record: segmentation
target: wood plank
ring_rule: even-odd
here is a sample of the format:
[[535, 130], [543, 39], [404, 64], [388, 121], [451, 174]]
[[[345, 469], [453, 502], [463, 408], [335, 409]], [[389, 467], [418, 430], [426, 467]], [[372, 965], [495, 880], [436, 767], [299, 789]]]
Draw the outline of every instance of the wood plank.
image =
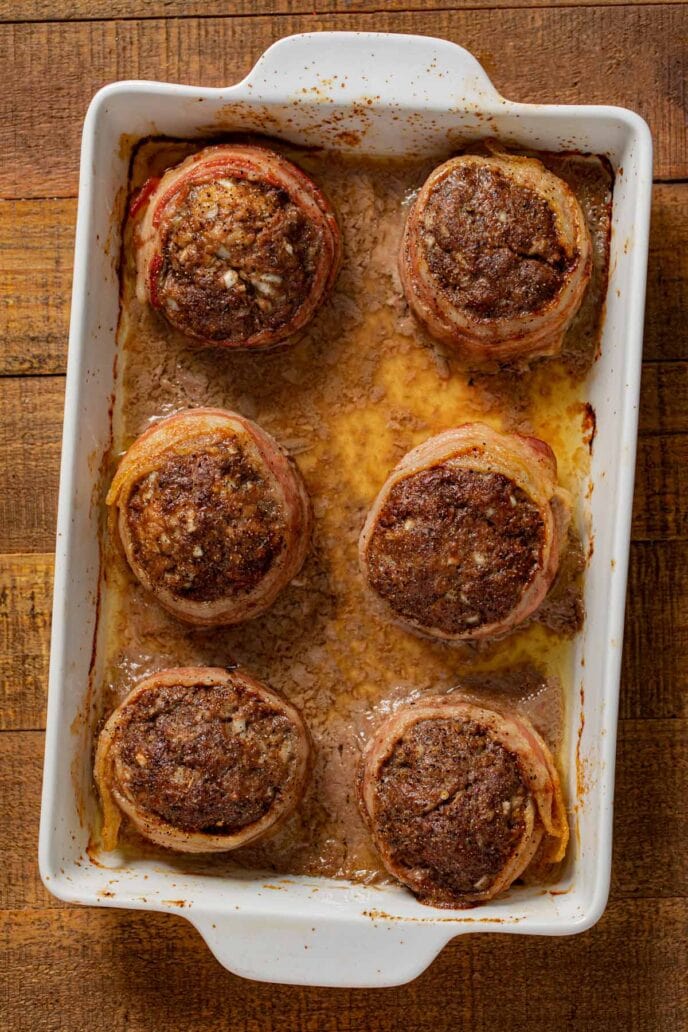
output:
[[0, 370], [3, 374], [63, 372], [65, 368], [69, 319], [73, 245], [77, 203], [69, 198], [46, 201], [0, 201], [0, 212]]
[[621, 688], [620, 713], [623, 718], [688, 718], [688, 549], [685, 542], [634, 542], [631, 547]]
[[[688, 9], [685, 5], [619, 6], [440, 11], [423, 13], [385, 11], [367, 14], [320, 14], [253, 17], [10, 24], [0, 26], [0, 61], [7, 85], [0, 98], [0, 121], [8, 127], [0, 176], [0, 197], [72, 196], [76, 189], [79, 135], [88, 100], [100, 85], [119, 78], [157, 78], [219, 86], [239, 80], [271, 42], [289, 33], [330, 29], [423, 32], [462, 43], [482, 60], [503, 95], [523, 101], [608, 103], [628, 106], [644, 114], [656, 134], [656, 177], [674, 179], [688, 176], [688, 143], [681, 109], [687, 58], [682, 42], [688, 30]], [[46, 162], [44, 152], [46, 138], [60, 141]], [[628, 61], [628, 54], [642, 54], [642, 61]]]
[[[688, 838], [688, 812], [684, 804], [688, 789], [688, 720], [663, 720], [621, 721], [619, 726], [615, 824], [615, 848], [612, 887], [613, 899], [688, 897], [688, 866], [685, 862], [685, 843]], [[65, 906], [48, 894], [40, 882], [35, 855], [39, 819], [41, 774], [44, 736], [42, 732], [0, 733], [0, 771], [3, 792], [0, 796], [0, 845], [4, 862], [0, 869], [0, 909], [57, 908]]]
[[6, 378], [0, 380], [0, 554], [11, 552], [51, 552], [54, 546], [64, 384], [64, 377], [37, 377], [33, 378]]
[[0, 909], [59, 907], [63, 905], [46, 891], [41, 882], [37, 865], [37, 849], [44, 742], [44, 732], [32, 731], [13, 733], [7, 732], [0, 734], [0, 775], [3, 787], [0, 796], [0, 815], [2, 819], [0, 834], [3, 862], [0, 868]]
[[[3, 284], [0, 296], [0, 374], [65, 372], [76, 205], [72, 199], [36, 200], [0, 202], [0, 280]], [[654, 361], [687, 359], [685, 328], [688, 321], [688, 184], [656, 184], [654, 188], [645, 327], [645, 358]], [[650, 400], [641, 411], [643, 429], [660, 429], [659, 424], [651, 425], [658, 404]], [[646, 369], [644, 387], [653, 390], [651, 377], [672, 375]], [[674, 404], [672, 416], [683, 424], [686, 408]], [[663, 425], [662, 430], [679, 429], [678, 425]], [[685, 372], [683, 376], [681, 389], [685, 391]]]
[[688, 429], [688, 362], [645, 362], [642, 373], [639, 415], [639, 433], [685, 433]]
[[[477, 1032], [501, 1032], [505, 1029], [550, 1032], [554, 1029], [594, 1029], [598, 1032], [683, 1032], [688, 1013], [677, 965], [684, 949], [688, 902], [675, 900], [613, 903], [597, 926], [584, 936], [560, 938], [495, 935], [465, 936], [454, 941], [421, 977], [409, 985], [387, 990], [332, 990], [252, 983], [228, 974], [216, 963], [193, 928], [181, 918], [143, 913], [77, 909], [2, 913], [2, 932], [14, 945], [7, 955], [7, 1002], [13, 1019], [12, 1032], [55, 1032], [59, 1029], [107, 1028], [113, 1032], [146, 1032], [154, 1028], [183, 1032], [193, 1028], [230, 1029], [235, 1032], [282, 1028], [297, 1032], [395, 1032], [400, 1028], [431, 1032], [469, 1028]], [[97, 1025], [83, 1023], [92, 1014]]]
[[[88, 20], [108, 19], [240, 15], [269, 15], [307, 13], [377, 13], [380, 8], [380, 0], [233, 0], [230, 8], [224, 0], [148, 0], [143, 11], [140, 0], [67, 0], [61, 4], [58, 0], [21, 0], [21, 5], [14, 0], [0, 0], [0, 22]], [[385, 9], [422, 12], [435, 9], [452, 10], [491, 8], [495, 6], [494, 0], [426, 0], [422, 3], [417, 0], [386, 0]], [[592, 6], [591, 0], [507, 0], [506, 6], [513, 8], [575, 6]], [[661, 4], [666, 0], [606, 0], [611, 4]]]
[[632, 533], [633, 541], [653, 541], [685, 539], [688, 534], [688, 437], [684, 435], [641, 435], [638, 442]]
[[0, 730], [42, 728], [45, 724], [45, 701], [48, 670], [52, 589], [53, 557], [49, 555], [0, 555]]
[[653, 195], [645, 323], [644, 357], [651, 360], [679, 360], [688, 358], [685, 329], [688, 324], [688, 184], [655, 184]]

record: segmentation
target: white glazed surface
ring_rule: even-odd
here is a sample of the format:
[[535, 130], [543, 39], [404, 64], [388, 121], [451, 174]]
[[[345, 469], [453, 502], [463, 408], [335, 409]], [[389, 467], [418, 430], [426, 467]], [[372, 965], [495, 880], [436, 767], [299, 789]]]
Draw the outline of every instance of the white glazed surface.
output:
[[[225, 90], [142, 82], [118, 82], [99, 91], [88, 110], [83, 138], [59, 504], [47, 732], [39, 851], [40, 873], [49, 891], [69, 902], [174, 912], [191, 920], [223, 966], [249, 978], [298, 984], [373, 987], [404, 983], [423, 971], [447, 941], [460, 933], [482, 931], [561, 935], [587, 930], [603, 913], [609, 889], [617, 710], [635, 455], [651, 182], [651, 137], [644, 121], [620, 108], [524, 105], [502, 99], [474, 58], [457, 45], [425, 37], [354, 33], [321, 33], [289, 37], [270, 47], [244, 81]], [[551, 150], [573, 149], [607, 154], [616, 170], [609, 287], [601, 356], [591, 372], [588, 397], [599, 417], [593, 453], [589, 513], [595, 546], [586, 576], [586, 625], [576, 647], [575, 696], [569, 707], [567, 786], [574, 828], [571, 855], [559, 883], [546, 889], [520, 886], [487, 905], [468, 912], [433, 911], [396, 886], [372, 887], [322, 879], [294, 878], [269, 889], [262, 875], [224, 878], [185, 874], [170, 861], [128, 860], [114, 853], [91, 862], [86, 849], [94, 810], [88, 720], [84, 722], [95, 621], [99, 571], [98, 508], [92, 504], [95, 466], [109, 444], [118, 309], [117, 246], [111, 237], [111, 214], [127, 180], [128, 158], [120, 144], [122, 134], [207, 135], [210, 128], [268, 131], [301, 143], [332, 145], [369, 154], [431, 153], [489, 134], [505, 143]], [[358, 133], [359, 143], [334, 133]], [[336, 129], [322, 126], [336, 112]]]

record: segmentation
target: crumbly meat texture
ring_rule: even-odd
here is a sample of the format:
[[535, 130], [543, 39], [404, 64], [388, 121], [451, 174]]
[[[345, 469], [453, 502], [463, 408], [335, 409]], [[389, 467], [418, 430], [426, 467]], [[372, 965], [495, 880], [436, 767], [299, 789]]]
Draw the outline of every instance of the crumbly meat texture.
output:
[[264, 470], [250, 454], [240, 439], [222, 438], [214, 441], [202, 441], [182, 454], [171, 452], [162, 456], [158, 466], [135, 484], [127, 500], [125, 516], [136, 562], [146, 571], [153, 587], [161, 587], [176, 597], [201, 602], [242, 595], [256, 588], [286, 547], [286, 519], [284, 511]]
[[554, 298], [561, 288], [571, 263], [559, 241], [553, 211], [544, 199], [530, 189], [516, 185], [495, 168], [471, 166], [455, 168], [432, 189], [421, 218], [421, 242], [429, 269], [435, 280], [454, 305], [479, 318], [509, 318], [538, 311]]
[[155, 692], [147, 692], [128, 707], [126, 724], [117, 733], [112, 752], [119, 788], [142, 809], [183, 831], [229, 834], [260, 820], [289, 788], [295, 776], [299, 732], [290, 719], [253, 691], [227, 686], [167, 686]]
[[413, 888], [425, 902], [461, 906], [462, 898], [489, 889], [521, 841], [525, 828], [524, 812], [530, 798], [515, 756], [497, 742], [476, 722], [451, 719], [431, 719], [418, 722], [400, 738], [381, 770], [376, 787], [375, 832], [390, 850], [393, 863], [412, 872]]
[[282, 189], [265, 183], [240, 178], [225, 178], [191, 187], [182, 201], [173, 208], [162, 242], [162, 263], [156, 297], [171, 323], [211, 341], [242, 340], [265, 330], [276, 331], [290, 321], [309, 295], [323, 247], [322, 232]]
[[540, 511], [524, 491], [502, 474], [481, 472], [442, 465], [407, 476], [394, 485], [378, 517], [366, 553], [370, 585], [399, 615], [450, 634], [457, 634], [505, 619], [516, 606], [541, 564], [544, 541], [544, 525]]

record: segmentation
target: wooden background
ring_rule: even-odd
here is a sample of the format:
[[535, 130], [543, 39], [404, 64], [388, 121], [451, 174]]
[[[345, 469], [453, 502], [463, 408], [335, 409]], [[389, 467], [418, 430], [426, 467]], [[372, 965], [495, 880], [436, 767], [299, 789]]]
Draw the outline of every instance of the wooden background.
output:
[[[0, 915], [4, 936], [0, 1027], [29, 1032], [225, 1028], [239, 1032], [389, 1030], [613, 1030], [658, 1032], [687, 1029], [686, 936], [688, 929], [688, 706], [686, 691], [688, 660], [688, 135], [686, 130], [688, 6], [680, 4], [531, 0], [350, 0], [190, 0], [0, 0], [0, 730]], [[600, 102], [629, 106], [648, 118], [655, 140], [655, 176], [640, 436], [619, 738], [613, 881], [609, 907], [596, 929], [573, 939], [467, 935], [450, 946], [422, 977], [403, 988], [367, 991], [272, 987], [243, 981], [223, 971], [187, 922], [163, 915], [71, 908], [50, 897], [39, 882], [36, 861], [56, 504], [80, 132], [88, 100], [100, 85], [119, 78], [155, 78], [216, 86], [238, 81], [272, 40], [291, 33], [320, 29], [369, 29], [432, 34], [462, 43], [479, 57], [502, 94], [521, 101]]]

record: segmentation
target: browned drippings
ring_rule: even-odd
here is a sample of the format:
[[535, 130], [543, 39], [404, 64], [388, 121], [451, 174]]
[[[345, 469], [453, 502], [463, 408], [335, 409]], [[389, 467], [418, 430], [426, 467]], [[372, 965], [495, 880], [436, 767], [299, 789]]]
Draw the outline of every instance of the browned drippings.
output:
[[[313, 780], [302, 807], [272, 839], [223, 857], [179, 859], [179, 865], [192, 870], [231, 871], [234, 865], [373, 881], [383, 876], [355, 804], [354, 774], [362, 745], [379, 719], [401, 700], [461, 684], [487, 702], [492, 696], [529, 715], [555, 750], [561, 746], [565, 695], [572, 690], [572, 634], [581, 613], [577, 552], [553, 589], [560, 601], [549, 628], [534, 620], [504, 640], [480, 646], [450, 646], [413, 635], [390, 623], [366, 594], [357, 565], [357, 542], [367, 509], [401, 455], [433, 434], [477, 418], [498, 429], [536, 434], [549, 442], [558, 457], [561, 483], [580, 498], [591, 461], [583, 432], [585, 389], [583, 378], [597, 349], [607, 274], [610, 176], [600, 160], [568, 156], [544, 159], [573, 186], [591, 222], [595, 260], [591, 288], [567, 337], [563, 359], [539, 364], [532, 371], [469, 376], [448, 352], [429, 342], [408, 313], [397, 277], [396, 257], [407, 204], [436, 161], [383, 163], [279, 147], [321, 185], [338, 213], [344, 236], [344, 262], [334, 292], [296, 343], [268, 353], [243, 353], [194, 347], [134, 296], [134, 260], [126, 234], [119, 343], [122, 355], [113, 443], [119, 454], [155, 419], [187, 407], [209, 405], [233, 409], [257, 421], [294, 455], [315, 508], [314, 545], [302, 571], [263, 617], [230, 629], [199, 630], [186, 627], [164, 612], [134, 580], [108, 541], [105, 546], [104, 619], [109, 627], [102, 706], [106, 714], [143, 675], [173, 665], [240, 663], [300, 707], [313, 735], [316, 757]], [[190, 144], [151, 141], [140, 146], [132, 166], [132, 189], [194, 149]], [[126, 848], [135, 855], [157, 853], [130, 833]]]

